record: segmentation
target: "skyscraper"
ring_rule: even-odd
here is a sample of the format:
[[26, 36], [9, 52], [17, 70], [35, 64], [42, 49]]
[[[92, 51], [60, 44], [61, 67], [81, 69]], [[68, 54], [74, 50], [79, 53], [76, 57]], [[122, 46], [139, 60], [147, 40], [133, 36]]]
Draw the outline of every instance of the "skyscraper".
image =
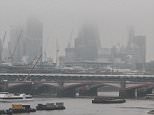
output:
[[[24, 57], [26, 57], [27, 63], [31, 63], [34, 59], [40, 57], [41, 54], [42, 56], [43, 42], [43, 26], [42, 21], [41, 23], [38, 19], [32, 18], [31, 18], [27, 21], [25, 30], [24, 47]], [[42, 60], [43, 59], [39, 60], [42, 61]]]
[[100, 47], [99, 33], [98, 32], [96, 28], [97, 27], [95, 27], [91, 25], [84, 25], [84, 26], [79, 33], [78, 36], [75, 41], [75, 58], [79, 61], [83, 61], [87, 60], [92, 61], [96, 60], [98, 55], [98, 50]]
[[128, 62], [136, 66], [137, 69], [137, 65], [139, 68], [143, 68], [143, 67], [146, 61], [146, 37], [144, 36], [139, 35], [135, 35], [135, 33], [133, 29], [131, 28], [129, 32], [129, 38], [126, 50], [126, 56], [127, 62]]
[[139, 63], [144, 64], [146, 61], [146, 37], [144, 36], [138, 35], [140, 36], [135, 36], [134, 43], [135, 43], [136, 55], [136, 63]]

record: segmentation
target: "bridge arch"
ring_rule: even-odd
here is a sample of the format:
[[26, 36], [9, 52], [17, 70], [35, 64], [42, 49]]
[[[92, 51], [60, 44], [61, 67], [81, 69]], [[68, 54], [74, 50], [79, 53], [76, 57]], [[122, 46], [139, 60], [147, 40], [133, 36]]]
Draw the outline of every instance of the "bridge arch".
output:
[[65, 86], [60, 89], [59, 88], [58, 96], [65, 97], [75, 97], [77, 92], [78, 92], [80, 96], [80, 93], [88, 91], [86, 92], [90, 92], [86, 94], [88, 95], [86, 96], [92, 96], [90, 95], [94, 96], [95, 95], [96, 97], [97, 93], [97, 89], [104, 86], [108, 86], [116, 88], [119, 90], [120, 89], [120, 85], [116, 86], [118, 85], [113, 84], [101, 83], [95, 83], [93, 82], [89, 83], [80, 83], [74, 84], [67, 86]]
[[27, 93], [31, 94], [32, 92], [32, 84], [22, 83], [24, 84], [19, 84], [8, 87], [8, 92], [15, 93]]
[[55, 92], [57, 88], [57, 86], [51, 84], [39, 83], [21, 83], [19, 84], [13, 85], [8, 87], [8, 91], [14, 93], [27, 93], [34, 94], [35, 96], [35, 94], [50, 93]]

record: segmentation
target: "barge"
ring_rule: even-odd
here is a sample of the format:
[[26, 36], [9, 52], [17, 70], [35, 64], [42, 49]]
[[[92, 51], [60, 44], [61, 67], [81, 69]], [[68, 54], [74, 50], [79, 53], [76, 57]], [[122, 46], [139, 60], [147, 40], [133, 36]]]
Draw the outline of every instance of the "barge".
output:
[[93, 99], [92, 102], [93, 103], [98, 103], [102, 104], [100, 103], [105, 104], [112, 104], [125, 103], [127, 101], [125, 99], [117, 98], [109, 98], [105, 97], [107, 98], [103, 97], [97, 97]]
[[60, 103], [62, 102], [58, 103], [54, 104], [56, 103], [48, 103], [44, 105], [42, 104], [38, 104], [36, 107], [37, 110], [64, 110], [65, 108], [64, 103]]

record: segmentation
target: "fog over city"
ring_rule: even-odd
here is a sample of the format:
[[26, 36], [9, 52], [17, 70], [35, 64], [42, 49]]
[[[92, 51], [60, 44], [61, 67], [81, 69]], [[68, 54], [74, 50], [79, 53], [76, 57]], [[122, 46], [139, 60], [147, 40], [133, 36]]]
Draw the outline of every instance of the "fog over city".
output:
[[25, 113], [29, 115], [141, 115], [154, 114], [154, 0], [0, 0], [0, 106], [0, 114], [10, 115], [18, 113]]
[[134, 27], [136, 35], [146, 35], [146, 41], [147, 61], [154, 59], [154, 55], [153, 51], [154, 47], [154, 5], [154, 0], [0, 0], [0, 34], [12, 26], [17, 25], [24, 25], [27, 19], [31, 17], [38, 18], [43, 24], [43, 30], [44, 30], [43, 34], [44, 48], [43, 50], [47, 52], [47, 55], [55, 59], [56, 53], [56, 38], [57, 40], [60, 51], [60, 55], [64, 55], [66, 51], [64, 51], [67, 46], [69, 42], [74, 43], [71, 39], [71, 31], [73, 41], [77, 36], [79, 31], [83, 24], [88, 23], [92, 23], [97, 25], [99, 29], [100, 38], [102, 47], [111, 47], [120, 43], [121, 47], [123, 45], [125, 46], [128, 40], [128, 31], [130, 26]]

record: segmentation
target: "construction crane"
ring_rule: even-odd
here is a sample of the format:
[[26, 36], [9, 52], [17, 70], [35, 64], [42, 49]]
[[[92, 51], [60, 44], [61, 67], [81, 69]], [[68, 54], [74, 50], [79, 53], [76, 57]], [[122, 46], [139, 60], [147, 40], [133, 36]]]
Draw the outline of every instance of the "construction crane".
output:
[[[41, 58], [42, 58], [42, 54], [40, 54], [40, 55], [36, 60], [34, 63], [34, 64], [30, 70], [27, 76], [24, 80], [29, 82], [30, 81], [31, 83], [30, 79], [30, 75], [38, 63]], [[36, 57], [35, 56], [35, 58], [36, 58]], [[34, 60], [35, 60], [35, 59], [34, 58]], [[32, 83], [33, 83], [33, 82], [32, 81]]]

